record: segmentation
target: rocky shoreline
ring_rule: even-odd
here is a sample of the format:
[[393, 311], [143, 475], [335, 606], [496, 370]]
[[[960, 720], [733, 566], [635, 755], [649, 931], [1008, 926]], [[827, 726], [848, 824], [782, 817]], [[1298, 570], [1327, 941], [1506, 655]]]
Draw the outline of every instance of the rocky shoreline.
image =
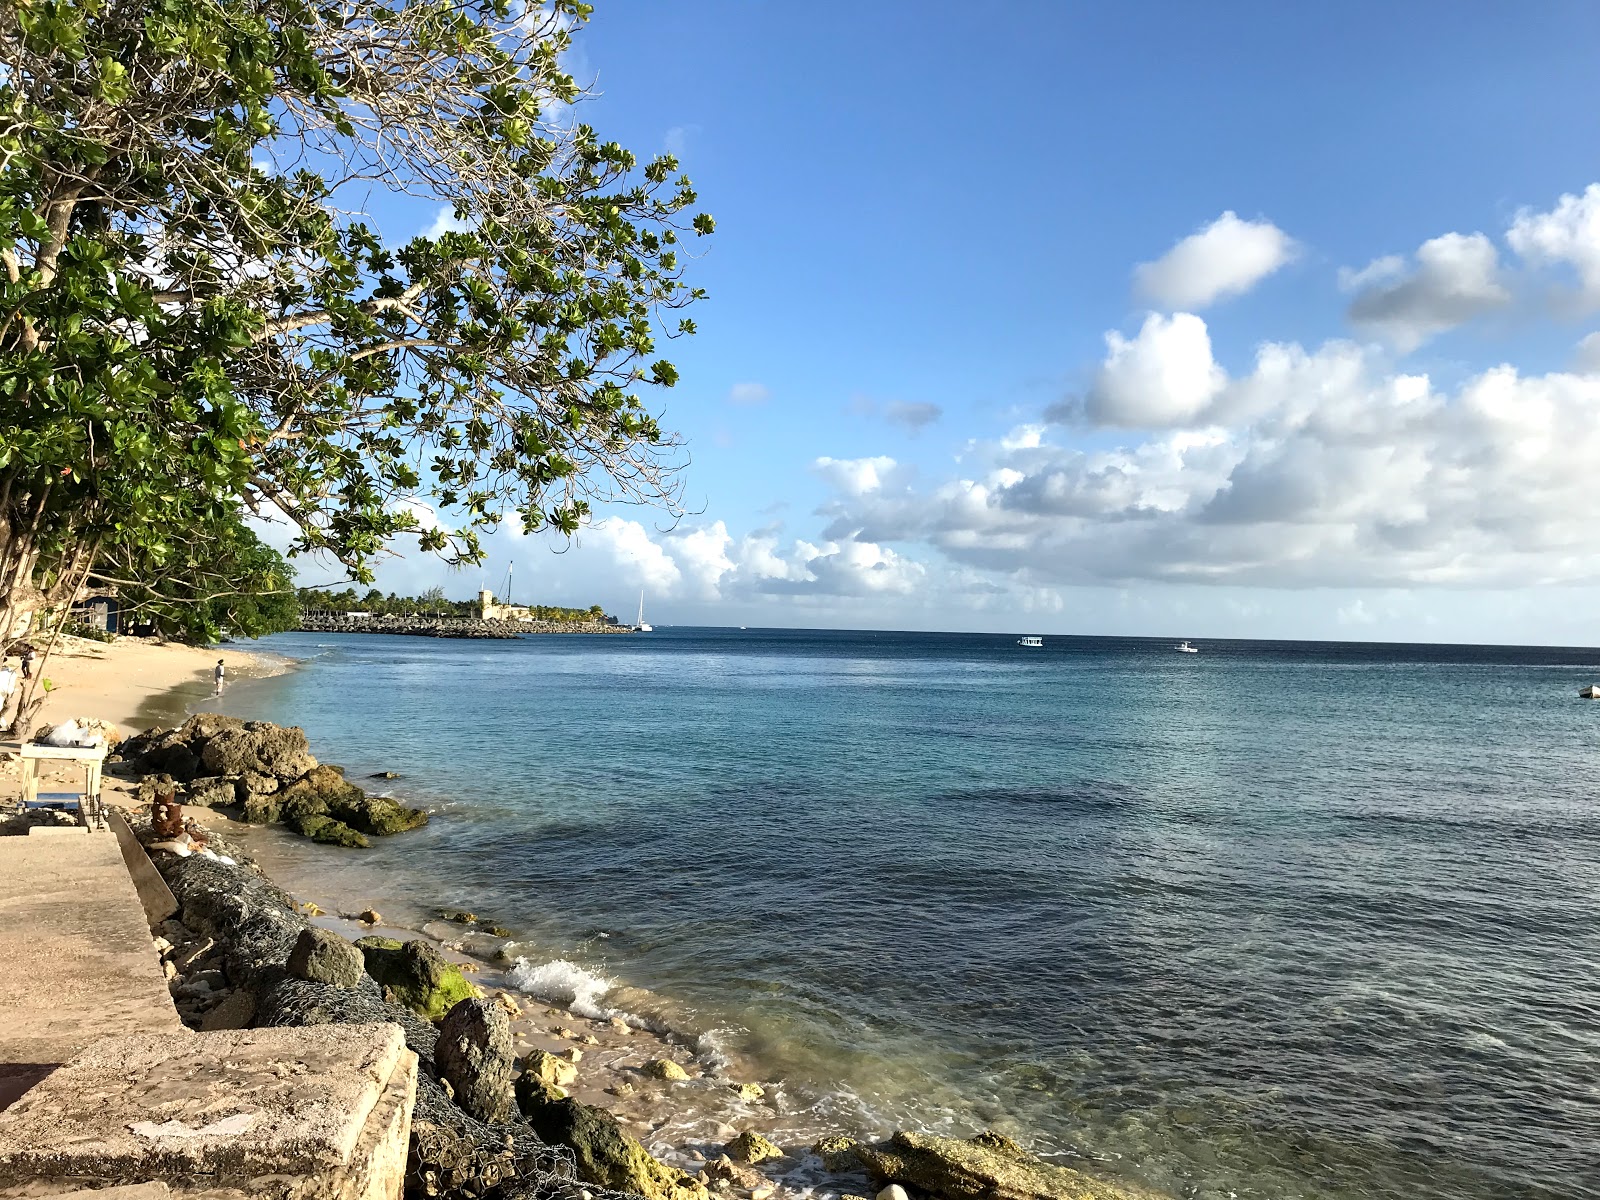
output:
[[183, 1022], [200, 1030], [388, 1022], [400, 1025], [421, 1066], [406, 1181], [407, 1197], [597, 1200], [622, 1192], [659, 1200], [787, 1200], [804, 1196], [909, 1200], [1154, 1200], [1152, 1194], [1039, 1160], [999, 1133], [963, 1140], [902, 1131], [876, 1144], [847, 1130], [794, 1145], [782, 1081], [760, 1080], [681, 1033], [581, 1001], [560, 1006], [520, 989], [508, 931], [470, 912], [444, 911], [423, 931], [387, 926], [379, 912], [329, 914], [284, 892], [227, 836], [187, 815], [180, 830], [151, 823], [151, 814], [171, 794], [259, 819], [270, 817], [302, 835], [344, 846], [318, 819], [356, 830], [364, 811], [417, 813], [383, 797], [370, 797], [311, 756], [302, 730], [199, 713], [174, 730], [152, 730], [124, 745], [119, 773], [137, 779], [145, 808], [131, 816], [136, 832], [179, 904], [179, 914], [154, 932]]
[[147, 804], [160, 797], [191, 807], [232, 809], [249, 824], [281, 824], [314, 841], [352, 848], [366, 848], [370, 836], [389, 836], [421, 827], [429, 818], [423, 809], [406, 807], [387, 797], [371, 795], [345, 779], [341, 767], [321, 763], [311, 754], [304, 729], [205, 713], [193, 715], [176, 729], [153, 728], [122, 743], [112, 761], [141, 776], [139, 798]]

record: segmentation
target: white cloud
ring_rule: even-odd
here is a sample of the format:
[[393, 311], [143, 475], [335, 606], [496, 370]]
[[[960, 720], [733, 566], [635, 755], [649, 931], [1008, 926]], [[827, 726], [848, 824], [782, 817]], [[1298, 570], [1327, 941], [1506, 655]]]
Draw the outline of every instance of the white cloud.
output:
[[1086, 414], [1097, 424], [1125, 427], [1168, 427], [1197, 421], [1226, 384], [1226, 375], [1213, 359], [1206, 323], [1196, 315], [1181, 312], [1168, 317], [1153, 313], [1147, 317], [1138, 335], [1130, 341], [1114, 331], [1105, 334], [1108, 353], [1086, 398]]
[[1502, 283], [1495, 245], [1484, 235], [1450, 233], [1423, 243], [1416, 252], [1416, 269], [1406, 276], [1402, 262], [1393, 257], [1378, 259], [1361, 271], [1341, 275], [1342, 281], [1353, 287], [1365, 287], [1350, 305], [1349, 318], [1359, 329], [1380, 336], [1402, 351], [1411, 351], [1430, 337], [1460, 325], [1474, 317], [1507, 305], [1512, 297]]
[[855, 530], [863, 541], [927, 548], [958, 566], [1040, 586], [1107, 585], [1140, 580], [1270, 587], [1405, 587], [1427, 584], [1491, 587], [1600, 581], [1593, 531], [1600, 523], [1600, 494], [1590, 484], [1592, 463], [1600, 460], [1600, 377], [1561, 373], [1525, 376], [1508, 366], [1491, 368], [1446, 391], [1424, 375], [1386, 372], [1380, 353], [1333, 341], [1314, 351], [1292, 344], [1263, 346], [1252, 373], [1228, 385], [1212, 407], [1235, 414], [1227, 424], [1152, 434], [1120, 448], [1088, 449], [1044, 441], [1024, 446], [1011, 437], [974, 446], [964, 462], [982, 472], [919, 491], [909, 487], [845, 490], [828, 509], [828, 537]]
[[609, 559], [619, 576], [656, 594], [673, 594], [683, 579], [683, 574], [674, 558], [652, 538], [640, 522], [612, 517], [595, 525], [583, 534], [583, 542], [599, 550], [602, 556]]
[[813, 470], [837, 489], [848, 495], [860, 496], [883, 487], [884, 478], [897, 466], [895, 459], [884, 456], [875, 456], [861, 459], [837, 459], [822, 457], [814, 461]]
[[445, 205], [440, 207], [431, 224], [421, 231], [421, 235], [430, 239], [436, 239], [448, 232], [470, 232], [476, 227], [473, 222], [462, 220], [456, 217], [452, 206]]
[[1199, 309], [1225, 298], [1240, 295], [1294, 259], [1297, 253], [1296, 243], [1270, 221], [1245, 221], [1229, 210], [1201, 231], [1177, 242], [1169, 252], [1153, 262], [1140, 264], [1134, 273], [1139, 293], [1168, 309]]
[[758, 382], [749, 381], [736, 383], [730, 388], [727, 399], [729, 403], [741, 406], [755, 406], [767, 402], [771, 396], [770, 388]]
[[1586, 306], [1600, 306], [1600, 183], [1589, 185], [1582, 195], [1563, 194], [1552, 211], [1540, 213], [1528, 208], [1520, 209], [1506, 235], [1507, 242], [1522, 258], [1535, 265], [1568, 264], [1577, 272], [1581, 286], [1581, 299]]

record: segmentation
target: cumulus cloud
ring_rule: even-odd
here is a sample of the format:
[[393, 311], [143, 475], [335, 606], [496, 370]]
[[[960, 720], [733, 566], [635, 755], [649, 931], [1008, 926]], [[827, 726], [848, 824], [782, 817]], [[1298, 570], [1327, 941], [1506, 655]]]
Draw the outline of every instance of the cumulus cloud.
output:
[[1527, 376], [1506, 365], [1484, 371], [1446, 390], [1425, 375], [1388, 372], [1378, 351], [1334, 341], [1312, 351], [1292, 343], [1262, 346], [1252, 372], [1226, 385], [1216, 404], [1241, 415], [1229, 424], [1153, 432], [1127, 446], [1090, 449], [1011, 435], [974, 446], [964, 462], [983, 470], [923, 491], [902, 485], [842, 492], [828, 512], [830, 535], [856, 530], [864, 540], [927, 547], [958, 566], [1043, 585], [1122, 584], [1143, 580], [1281, 587], [1458, 585], [1503, 586], [1600, 580], [1591, 531], [1600, 523], [1600, 497], [1589, 484], [1590, 465], [1600, 456], [1600, 377], [1566, 373]]
[[1207, 328], [1200, 316], [1180, 312], [1169, 317], [1153, 313], [1147, 317], [1139, 333], [1131, 340], [1114, 331], [1106, 333], [1108, 353], [1086, 397], [1085, 409], [1090, 420], [1098, 424], [1134, 428], [1169, 427], [1198, 420], [1226, 384], [1226, 375], [1214, 360]]
[[1221, 299], [1242, 294], [1293, 260], [1297, 252], [1296, 242], [1269, 221], [1243, 221], [1232, 211], [1226, 211], [1216, 220], [1198, 232], [1177, 242], [1170, 251], [1159, 259], [1138, 265], [1135, 272], [1135, 285], [1141, 295], [1168, 309], [1201, 309]]
[[891, 402], [885, 410], [885, 419], [910, 433], [915, 434], [939, 420], [943, 414], [942, 406], [929, 402]]
[[1590, 184], [1581, 195], [1563, 194], [1553, 209], [1545, 213], [1525, 207], [1518, 212], [1506, 236], [1507, 242], [1522, 258], [1535, 265], [1566, 264], [1576, 272], [1580, 283], [1580, 299], [1588, 307], [1600, 306], [1600, 184]]
[[731, 387], [728, 394], [729, 403], [741, 406], [753, 406], [763, 404], [770, 399], [771, 393], [768, 387], [758, 382], [738, 382]]
[[1403, 351], [1410, 351], [1429, 338], [1510, 303], [1511, 295], [1501, 282], [1498, 255], [1492, 242], [1485, 235], [1449, 233], [1423, 243], [1415, 253], [1416, 267], [1408, 273], [1402, 260], [1392, 256], [1379, 259], [1360, 271], [1342, 274], [1342, 283], [1360, 290], [1349, 309], [1349, 318], [1360, 329], [1384, 339]]
[[886, 476], [896, 468], [896, 460], [885, 455], [858, 459], [837, 459], [822, 456], [812, 463], [813, 470], [835, 488], [848, 495], [863, 495], [881, 488]]

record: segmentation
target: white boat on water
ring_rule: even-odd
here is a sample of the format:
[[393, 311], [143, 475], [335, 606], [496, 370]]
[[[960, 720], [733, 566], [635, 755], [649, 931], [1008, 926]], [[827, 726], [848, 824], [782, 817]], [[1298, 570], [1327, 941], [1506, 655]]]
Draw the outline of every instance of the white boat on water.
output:
[[644, 617], [644, 593], [642, 589], [641, 592], [637, 621], [633, 629], [637, 632], [653, 632], [653, 627], [645, 622]]
[[1184, 641], [1174, 648], [1179, 652], [1184, 653], [1195, 654], [1199, 653], [1199, 649]]
[[1026, 636], [1018, 640], [1018, 646], [1033, 648], [1042, 648], [1043, 644], [1042, 636]]

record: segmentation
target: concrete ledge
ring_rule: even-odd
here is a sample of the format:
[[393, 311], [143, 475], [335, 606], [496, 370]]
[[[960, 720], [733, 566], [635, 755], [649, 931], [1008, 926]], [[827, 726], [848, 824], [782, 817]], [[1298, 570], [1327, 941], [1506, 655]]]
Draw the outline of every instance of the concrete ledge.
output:
[[140, 1035], [103, 1039], [39, 1083], [0, 1116], [0, 1189], [47, 1181], [60, 1186], [165, 1182], [177, 1192], [239, 1187], [250, 1195], [292, 1200], [394, 1200], [401, 1192], [417, 1064], [397, 1025], [325, 1026], [196, 1034]]
[[169, 887], [156, 869], [121, 813], [112, 808], [107, 811], [108, 823], [115, 834], [126, 866], [146, 915], [146, 919], [152, 928], [177, 914], [179, 907]]

